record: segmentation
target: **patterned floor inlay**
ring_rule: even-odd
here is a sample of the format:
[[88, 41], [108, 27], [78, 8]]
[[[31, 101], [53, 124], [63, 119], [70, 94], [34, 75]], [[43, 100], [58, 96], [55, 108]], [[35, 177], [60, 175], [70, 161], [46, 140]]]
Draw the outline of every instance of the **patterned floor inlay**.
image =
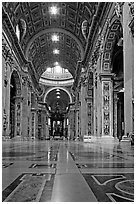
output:
[[108, 160], [112, 159], [113, 160], [122, 160], [123, 158], [124, 157], [120, 157], [116, 155], [107, 153], [107, 152], [102, 153], [100, 152], [69, 152], [71, 155], [73, 159], [78, 161], [79, 160], [101, 160], [103, 159]]
[[2, 155], [4, 157], [17, 157], [30, 156], [35, 154], [36, 153], [30, 152], [16, 152], [12, 151], [14, 152], [11, 151], [9, 152], [3, 152]]
[[85, 164], [80, 164], [78, 163], [76, 164], [78, 168], [82, 168], [80, 169], [87, 168], [133, 168], [134, 166], [134, 164], [130, 163], [113, 163], [107, 162], [109, 163], [99, 163]]
[[38, 173], [40, 174], [34, 173], [24, 173], [26, 174], [22, 174], [2, 192], [2, 201], [7, 202], [33, 202], [46, 201], [50, 201], [51, 199], [52, 192], [54, 180], [54, 174]]
[[134, 202], [134, 178], [132, 173], [114, 174], [110, 173], [112, 174], [82, 174], [89, 186], [95, 195], [98, 200], [98, 202]]
[[35, 156], [28, 158], [26, 158], [27, 160], [32, 161], [57, 161], [57, 154], [48, 156], [47, 155], [43, 156]]
[[56, 166], [56, 164], [33, 164], [28, 168], [35, 168], [39, 169], [44, 168], [55, 168]]
[[6, 168], [14, 164], [12, 163], [2, 163], [2, 168]]

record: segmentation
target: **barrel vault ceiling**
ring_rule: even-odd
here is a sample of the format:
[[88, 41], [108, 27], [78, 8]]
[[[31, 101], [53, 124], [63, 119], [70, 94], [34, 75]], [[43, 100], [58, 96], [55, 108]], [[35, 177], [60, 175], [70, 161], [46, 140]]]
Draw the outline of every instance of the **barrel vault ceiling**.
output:
[[[17, 25], [21, 25], [20, 29], [22, 33], [20, 40], [21, 47], [27, 59], [32, 62], [34, 68], [38, 78], [40, 79], [41, 75], [46, 71], [47, 67], [53, 67], [55, 62], [59, 62], [60, 66], [64, 68], [69, 70], [73, 77], [75, 77], [75, 73], [77, 62], [83, 58], [85, 47], [87, 42], [82, 32], [82, 25], [83, 21], [87, 21], [88, 25], [91, 25], [92, 20], [97, 8], [98, 3], [92, 2], [50, 2], [3, 2], [3, 5], [10, 18], [14, 28], [16, 31]], [[50, 10], [52, 7], [56, 7], [58, 12], [56, 15], [51, 14]], [[54, 34], [59, 36], [59, 41], [55, 42], [52, 41], [52, 37]], [[59, 49], [59, 54], [53, 54], [54, 49]]]

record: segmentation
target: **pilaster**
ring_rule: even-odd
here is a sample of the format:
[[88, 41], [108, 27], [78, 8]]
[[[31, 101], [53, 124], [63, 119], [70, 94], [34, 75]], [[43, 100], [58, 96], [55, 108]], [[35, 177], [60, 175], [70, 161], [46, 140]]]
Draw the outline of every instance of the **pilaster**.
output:
[[113, 131], [113, 135], [116, 139], [117, 137], [117, 106], [118, 100], [117, 93], [114, 92], [114, 101], [113, 106], [114, 104], [113, 111], [113, 127], [114, 127]]
[[101, 100], [102, 104], [102, 136], [113, 136], [113, 116], [112, 118], [113, 114], [113, 95], [112, 97], [113, 90], [113, 86], [112, 77], [115, 75], [111, 74], [106, 73], [108, 74], [101, 73], [100, 76], [101, 81], [102, 85], [102, 102]]
[[75, 133], [75, 105], [74, 105], [70, 107], [69, 116], [69, 124], [70, 136], [69, 134], [70, 138], [70, 139], [74, 140], [76, 136]]
[[28, 110], [27, 97], [28, 93], [27, 80], [27, 76], [23, 76], [22, 79], [22, 94], [23, 98], [22, 107], [22, 127], [26, 127], [24, 128], [22, 128], [22, 139], [28, 138]]
[[88, 133], [88, 121], [87, 108], [87, 104], [86, 100], [87, 94], [87, 82], [86, 78], [85, 73], [82, 73], [81, 78], [81, 115], [80, 119], [81, 121], [81, 140], [83, 139], [84, 135], [87, 135]]
[[125, 135], [128, 133], [133, 131], [134, 130], [133, 117], [134, 112], [133, 108], [134, 92], [134, 2], [125, 2], [123, 6], [123, 42], [124, 58], [123, 56], [124, 62], [124, 90], [125, 88], [124, 95], [124, 104], [125, 110], [124, 114], [125, 124]]

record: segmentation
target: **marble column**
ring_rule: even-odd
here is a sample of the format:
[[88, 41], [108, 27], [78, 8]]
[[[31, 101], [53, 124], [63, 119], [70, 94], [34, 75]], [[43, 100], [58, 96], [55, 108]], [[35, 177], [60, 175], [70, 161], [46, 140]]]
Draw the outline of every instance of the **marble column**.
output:
[[88, 119], [88, 130], [87, 134], [93, 136], [94, 136], [94, 117], [93, 102], [93, 98], [91, 97], [87, 97], [89, 98], [86, 98], [87, 103], [87, 107]]
[[123, 52], [124, 58], [123, 56], [124, 64], [124, 105], [125, 109], [124, 107], [125, 131], [125, 135], [128, 133], [133, 131], [134, 130], [133, 117], [133, 110], [134, 90], [134, 32], [134, 2], [125, 2], [123, 6]]
[[21, 126], [22, 111], [22, 96], [16, 96], [15, 99], [15, 136], [19, 138], [19, 136], [21, 140], [22, 124]]
[[22, 95], [23, 99], [22, 106], [22, 127], [26, 127], [24, 128], [22, 128], [22, 138], [24, 138], [24, 139], [28, 137], [28, 111], [27, 96], [28, 92], [27, 81], [27, 77], [23, 77], [22, 82]]
[[117, 137], [117, 106], [118, 100], [117, 93], [114, 93], [114, 100], [113, 107], [114, 105], [113, 109], [114, 113], [113, 111], [113, 135], [116, 139]]
[[94, 86], [93, 91], [93, 98], [94, 102], [93, 105], [94, 103], [93, 107], [94, 121], [94, 129], [93, 127], [94, 131], [94, 136], [97, 136], [98, 131], [98, 127], [97, 112], [98, 105], [97, 94], [98, 94], [97, 91], [98, 93], [97, 88], [98, 84], [97, 83], [97, 73], [94, 73], [93, 84], [93, 88]]
[[70, 139], [74, 140], [75, 136], [75, 106], [71, 106], [73, 107], [70, 107], [69, 118], [70, 132]]
[[122, 122], [121, 113], [122, 109], [121, 106], [121, 102], [122, 101], [118, 100], [117, 107], [117, 136], [119, 139], [122, 135]]
[[35, 125], [36, 121], [36, 111], [37, 110], [33, 109], [31, 111], [31, 139], [35, 139], [36, 137], [36, 123]]
[[81, 121], [81, 140], [83, 139], [84, 135], [87, 135], [88, 133], [88, 120], [87, 109], [86, 94], [87, 96], [86, 92], [87, 86], [86, 82], [84, 83], [85, 82], [81, 83], [81, 119], [80, 117]]
[[51, 136], [53, 136], [53, 119], [51, 117]]
[[104, 74], [104, 73], [100, 75], [102, 86], [102, 136], [113, 136], [113, 85], [112, 78], [113, 74]]
[[75, 131], [76, 139], [79, 135], [79, 111], [80, 110], [76, 109], [75, 114]]
[[3, 79], [2, 82], [2, 106], [3, 110], [2, 115], [3, 119], [2, 123], [3, 121], [3, 130], [2, 134], [5, 138], [9, 138], [10, 136], [10, 78], [12, 70], [12, 68], [11, 64], [9, 64], [2, 56], [2, 76], [3, 74], [2, 79]]

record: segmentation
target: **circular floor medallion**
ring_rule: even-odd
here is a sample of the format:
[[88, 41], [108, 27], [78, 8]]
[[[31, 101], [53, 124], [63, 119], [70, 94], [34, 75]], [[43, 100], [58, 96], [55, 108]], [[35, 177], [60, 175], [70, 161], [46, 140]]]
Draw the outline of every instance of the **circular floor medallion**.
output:
[[122, 192], [125, 193], [132, 195], [134, 195], [134, 180], [127, 180], [119, 182], [115, 185], [116, 189], [117, 189]]

